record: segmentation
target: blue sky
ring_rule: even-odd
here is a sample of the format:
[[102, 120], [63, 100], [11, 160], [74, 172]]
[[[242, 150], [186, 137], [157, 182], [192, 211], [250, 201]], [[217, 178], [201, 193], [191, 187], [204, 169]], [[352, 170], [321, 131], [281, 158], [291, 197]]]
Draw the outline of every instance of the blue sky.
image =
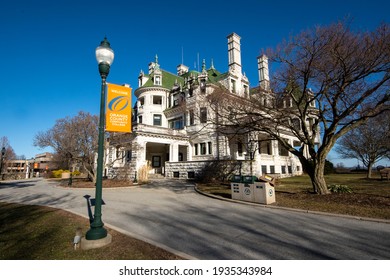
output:
[[[115, 53], [115, 58], [107, 82], [118, 84], [128, 83], [136, 89], [138, 75], [141, 69], [145, 71], [157, 53], [162, 68], [172, 72], [176, 72], [176, 66], [182, 62], [194, 70], [198, 58], [205, 59], [208, 68], [212, 59], [216, 68], [222, 72], [227, 71], [227, 35], [234, 32], [241, 36], [242, 67], [254, 87], [258, 82], [256, 57], [266, 48], [272, 48], [291, 35], [316, 25], [325, 25], [348, 18], [352, 21], [352, 28], [373, 30], [380, 22], [390, 22], [390, 3], [385, 0], [357, 1], [302, 1], [268, 1], [252, 0], [230, 1], [222, 0], [206, 1], [169, 1], [82, 0], [32, 1], [14, 0], [2, 5], [0, 12], [1, 61], [0, 74], [0, 137], [7, 136], [16, 154], [29, 158], [45, 151], [33, 146], [33, 137], [39, 131], [46, 131], [54, 125], [56, 119], [75, 115], [81, 110], [95, 114], [99, 113], [100, 91], [100, 80], [94, 50], [106, 35]], [[331, 161], [355, 165], [357, 161], [340, 160], [333, 152], [330, 156]]]

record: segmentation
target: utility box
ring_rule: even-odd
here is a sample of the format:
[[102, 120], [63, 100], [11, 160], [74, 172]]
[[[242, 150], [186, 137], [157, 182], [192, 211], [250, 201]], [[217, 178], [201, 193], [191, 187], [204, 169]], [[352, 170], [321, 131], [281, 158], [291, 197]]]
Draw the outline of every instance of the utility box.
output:
[[255, 182], [253, 185], [253, 201], [258, 203], [265, 204], [271, 204], [276, 202], [274, 186], [273, 188], [269, 183], [263, 182]]

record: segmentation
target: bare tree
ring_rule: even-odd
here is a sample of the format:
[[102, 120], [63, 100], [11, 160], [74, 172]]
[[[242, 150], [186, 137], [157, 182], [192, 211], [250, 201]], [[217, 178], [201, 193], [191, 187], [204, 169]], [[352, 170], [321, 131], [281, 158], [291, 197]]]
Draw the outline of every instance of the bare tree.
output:
[[3, 170], [7, 171], [6, 167], [8, 163], [9, 159], [10, 160], [16, 159], [16, 155], [7, 137], [6, 136], [2, 136], [0, 139], [0, 150], [5, 149], [4, 151], [4, 155], [1, 154], [0, 171], [0, 173], [1, 175]]
[[[240, 98], [223, 90], [214, 91], [209, 100], [211, 105], [219, 116], [219, 131], [236, 133], [265, 132], [291, 153], [297, 156], [311, 179], [314, 192], [320, 194], [329, 193], [324, 176], [325, 161], [328, 154], [338, 139], [349, 131], [359, 126], [372, 117], [376, 116], [389, 109], [390, 61], [390, 30], [388, 25], [383, 24], [372, 32], [353, 32], [343, 24], [339, 23], [306, 31], [280, 45], [276, 50], [267, 51], [271, 61], [281, 64], [272, 80], [272, 91], [265, 87], [260, 87], [250, 95], [250, 99]], [[292, 143], [283, 138], [287, 134], [295, 136], [297, 140]]]
[[69, 169], [71, 164], [77, 162], [82, 164], [90, 179], [94, 179], [95, 175], [94, 164], [95, 154], [97, 150], [98, 126], [98, 117], [81, 111], [74, 117], [68, 117], [57, 120], [54, 126], [47, 131], [37, 133], [34, 139], [34, 146], [37, 146], [41, 148], [52, 147], [62, 161], [68, 163], [68, 167]]
[[376, 162], [390, 155], [390, 113], [387, 112], [369, 120], [364, 124], [346, 133], [340, 140], [338, 144], [339, 145], [336, 150], [341, 154], [343, 158], [355, 158], [361, 160], [368, 170], [367, 178], [371, 178], [372, 174], [372, 168], [375, 163]]

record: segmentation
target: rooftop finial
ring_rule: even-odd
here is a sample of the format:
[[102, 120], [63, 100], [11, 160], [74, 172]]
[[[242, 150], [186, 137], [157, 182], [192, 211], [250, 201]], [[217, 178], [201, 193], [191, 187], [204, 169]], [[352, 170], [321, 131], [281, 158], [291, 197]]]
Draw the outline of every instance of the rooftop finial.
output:
[[215, 69], [214, 66], [213, 59], [211, 59], [211, 67], [209, 68], [214, 69]]
[[203, 59], [202, 64], [202, 72], [205, 72], [206, 70], [206, 64], [205, 59]]
[[155, 58], [155, 70], [159, 69], [158, 59], [158, 55], [156, 53]]

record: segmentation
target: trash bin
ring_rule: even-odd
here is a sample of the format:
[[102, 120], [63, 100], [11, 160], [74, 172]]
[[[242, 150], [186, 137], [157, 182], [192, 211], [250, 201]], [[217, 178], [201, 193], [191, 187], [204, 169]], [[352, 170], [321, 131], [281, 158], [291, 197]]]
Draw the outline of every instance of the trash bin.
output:
[[254, 191], [253, 193], [254, 188], [254, 184], [242, 183], [242, 200], [252, 202], [254, 201]]
[[231, 185], [231, 191], [232, 199], [238, 200], [242, 200], [243, 190], [243, 183], [238, 183], [232, 182]]
[[257, 182], [253, 184], [253, 201], [258, 203], [265, 204], [271, 204], [276, 202], [274, 186], [273, 188], [269, 183], [263, 182]]

